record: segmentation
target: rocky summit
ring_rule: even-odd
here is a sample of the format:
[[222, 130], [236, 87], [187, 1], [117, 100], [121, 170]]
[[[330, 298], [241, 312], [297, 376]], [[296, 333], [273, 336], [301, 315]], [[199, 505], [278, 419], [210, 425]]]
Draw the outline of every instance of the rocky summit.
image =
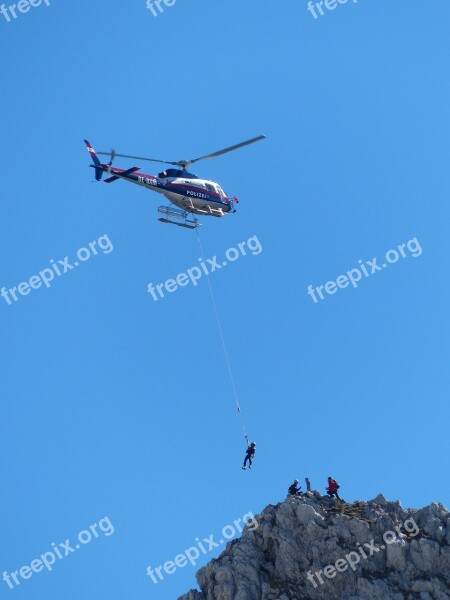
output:
[[258, 525], [246, 528], [241, 537], [229, 543], [224, 552], [196, 574], [200, 591], [192, 590], [178, 599], [187, 600], [450, 600], [450, 514], [443, 505], [436, 503], [421, 509], [404, 509], [399, 501], [389, 502], [381, 494], [370, 502], [359, 501], [349, 504], [325, 497], [315, 490], [298, 497], [288, 497], [284, 502], [266, 507], [256, 518]]

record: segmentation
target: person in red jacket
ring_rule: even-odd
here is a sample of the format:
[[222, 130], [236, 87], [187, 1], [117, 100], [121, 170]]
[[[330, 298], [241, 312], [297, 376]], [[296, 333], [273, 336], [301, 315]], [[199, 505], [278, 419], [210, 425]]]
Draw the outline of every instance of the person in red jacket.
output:
[[327, 493], [330, 498], [335, 497], [340, 501], [342, 501], [338, 493], [339, 485], [335, 480], [330, 477], [328, 477], [328, 486], [327, 489], [326, 487]]

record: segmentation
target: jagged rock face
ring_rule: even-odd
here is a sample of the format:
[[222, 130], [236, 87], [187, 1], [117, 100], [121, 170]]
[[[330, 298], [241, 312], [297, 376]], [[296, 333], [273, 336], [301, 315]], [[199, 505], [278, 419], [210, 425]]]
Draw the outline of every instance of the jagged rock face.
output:
[[342, 504], [314, 492], [298, 498], [291, 497], [276, 506], [268, 506], [256, 519], [259, 525], [243, 531], [241, 538], [230, 543], [222, 554], [196, 573], [201, 592], [192, 590], [178, 600], [450, 600], [450, 514], [444, 506], [435, 503], [421, 510], [403, 509], [399, 502], [389, 502], [381, 495], [369, 502], [356, 502], [352, 505]]

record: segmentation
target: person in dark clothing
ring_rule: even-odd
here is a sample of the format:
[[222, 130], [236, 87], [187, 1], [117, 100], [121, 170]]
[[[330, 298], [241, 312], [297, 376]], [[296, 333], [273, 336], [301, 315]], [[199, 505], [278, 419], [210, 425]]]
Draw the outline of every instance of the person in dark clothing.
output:
[[256, 449], [256, 445], [255, 442], [253, 442], [249, 443], [247, 439], [247, 449], [242, 468], [245, 471], [247, 462], [249, 462], [249, 467], [251, 470], [252, 466], [252, 461], [254, 457]]
[[328, 477], [328, 486], [327, 489], [326, 487], [327, 493], [330, 498], [335, 497], [340, 501], [342, 501], [338, 493], [339, 485], [335, 480], [330, 477]]
[[302, 494], [301, 490], [301, 486], [297, 485], [299, 484], [299, 481], [296, 479], [292, 485], [288, 488], [288, 494], [292, 496], [297, 496]]

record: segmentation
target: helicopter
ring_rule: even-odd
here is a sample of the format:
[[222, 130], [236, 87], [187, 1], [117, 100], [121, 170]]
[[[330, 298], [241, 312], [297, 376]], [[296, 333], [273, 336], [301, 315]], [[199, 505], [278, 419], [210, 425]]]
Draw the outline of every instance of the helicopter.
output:
[[[196, 175], [187, 171], [188, 166], [202, 160], [207, 160], [238, 149], [266, 138], [265, 134], [256, 137], [208, 155], [189, 160], [167, 161], [150, 158], [140, 157], [116, 153], [114, 149], [109, 152], [96, 152], [88, 140], [84, 140], [93, 162], [90, 166], [95, 169], [95, 179], [100, 182], [105, 172], [108, 176], [104, 181], [108, 184], [122, 179], [164, 195], [172, 204], [158, 207], [159, 221], [191, 229], [195, 229], [201, 225], [196, 217], [189, 218], [190, 214], [218, 217], [223, 217], [228, 214], [236, 212], [234, 204], [239, 202], [237, 197], [229, 198], [218, 183], [200, 178]], [[170, 165], [177, 168], [168, 168], [161, 172], [157, 176], [139, 173], [140, 167], [132, 167], [124, 170], [113, 166], [113, 162], [116, 157], [150, 161]], [[109, 155], [110, 159], [108, 164], [101, 163], [97, 155]]]

